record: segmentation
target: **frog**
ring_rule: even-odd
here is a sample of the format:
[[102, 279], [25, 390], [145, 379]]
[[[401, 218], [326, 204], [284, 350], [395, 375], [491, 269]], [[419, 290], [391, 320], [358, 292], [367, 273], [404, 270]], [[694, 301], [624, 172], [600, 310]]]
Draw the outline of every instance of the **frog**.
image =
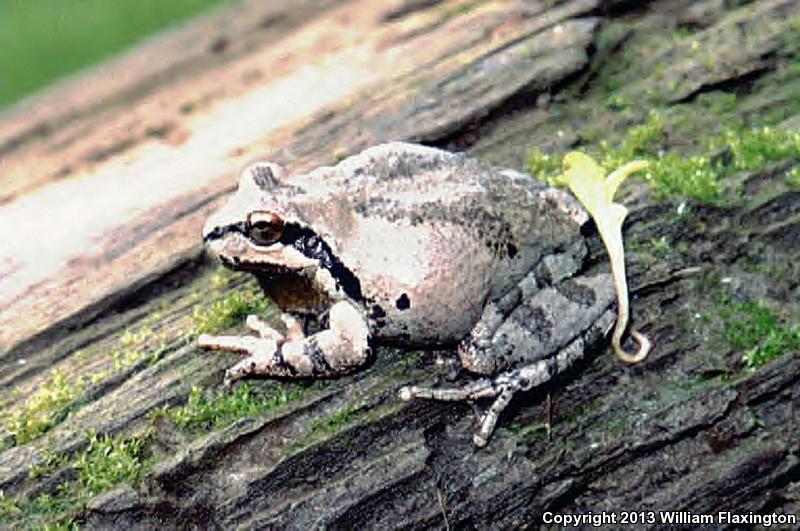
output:
[[391, 142], [373, 146], [333, 164], [300, 174], [268, 160], [251, 163], [241, 173], [237, 191], [207, 221], [203, 229], [204, 244], [229, 268], [254, 274], [265, 294], [281, 308], [282, 330], [251, 314], [244, 322], [253, 335], [199, 335], [201, 348], [241, 353], [244, 357], [225, 372], [225, 386], [248, 376], [308, 379], [334, 378], [354, 372], [368, 363], [375, 345], [393, 345], [408, 349], [451, 349], [470, 381], [466, 385], [446, 387], [407, 385], [398, 390], [400, 400], [488, 401], [472, 439], [478, 448], [487, 445], [501, 413], [516, 394], [544, 384], [576, 364], [588, 350], [605, 339], [615, 322], [613, 281], [608, 273], [586, 274], [588, 214], [572, 195], [516, 170], [493, 166], [469, 155], [407, 142]]

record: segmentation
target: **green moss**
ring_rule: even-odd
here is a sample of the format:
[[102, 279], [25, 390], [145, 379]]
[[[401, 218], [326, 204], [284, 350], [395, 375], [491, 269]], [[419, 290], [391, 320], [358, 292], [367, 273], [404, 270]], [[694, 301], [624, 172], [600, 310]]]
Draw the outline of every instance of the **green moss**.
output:
[[142, 345], [155, 334], [154, 333], [152, 328], [148, 323], [135, 331], [134, 330], [128, 329], [124, 330], [119, 339], [119, 341], [124, 348], [130, 348]]
[[66, 467], [75, 471], [76, 476], [74, 480], [61, 484], [53, 491], [41, 493], [31, 499], [6, 498], [0, 491], [0, 522], [6, 521], [14, 523], [13, 527], [52, 529], [78, 529], [73, 519], [77, 510], [91, 497], [123, 483], [136, 485], [151, 462], [149, 454], [149, 436], [146, 432], [143, 436], [105, 435], [90, 434], [87, 447], [70, 459], [62, 455], [49, 455], [47, 467], [51, 472], [57, 468]]
[[388, 402], [377, 405], [373, 402], [360, 401], [354, 404], [345, 405], [333, 411], [329, 416], [312, 420], [306, 433], [303, 437], [299, 438], [286, 448], [286, 455], [291, 456], [321, 440], [328, 438], [355, 425], [379, 419], [397, 411], [400, 406], [397, 402]]
[[515, 441], [530, 443], [548, 434], [551, 430], [551, 426], [546, 422], [538, 422], [527, 425], [522, 425], [518, 422], [515, 422], [508, 425], [506, 429], [510, 432]]
[[28, 470], [28, 477], [31, 479], [37, 479], [41, 477], [45, 477], [56, 471], [57, 469], [67, 465], [68, 461], [64, 455], [58, 454], [52, 451], [48, 448], [43, 449], [43, 459], [39, 462], [32, 464]]
[[121, 483], [137, 484], [148, 463], [148, 450], [147, 437], [134, 437], [99, 435], [92, 434], [89, 439], [89, 447], [79, 455], [71, 465], [78, 473], [78, 482], [81, 494], [94, 495], [107, 490]]
[[626, 135], [617, 147], [612, 147], [606, 142], [601, 142], [602, 160], [602, 165], [609, 170], [615, 169], [636, 158], [655, 157], [661, 149], [665, 136], [664, 123], [660, 114], [654, 112], [649, 114], [644, 123], [629, 128]]
[[38, 527], [45, 529], [62, 529], [66, 526], [72, 525], [69, 521], [65, 522], [59, 522], [59, 516], [72, 509], [74, 505], [68, 497], [60, 494], [42, 493], [37, 496], [27, 503], [20, 502], [25, 516], [28, 522], [36, 522]]
[[645, 177], [653, 186], [656, 196], [661, 197], [675, 196], [693, 198], [705, 202], [710, 202], [719, 196], [720, 188], [718, 180], [720, 174], [714, 167], [707, 156], [693, 156], [687, 157], [672, 153], [667, 153], [651, 161], [651, 165], [645, 173]]
[[788, 186], [800, 189], [800, 166], [796, 166], [790, 170], [787, 174], [786, 181]]
[[781, 356], [787, 352], [800, 349], [800, 327], [796, 326], [791, 330], [784, 328], [778, 328], [770, 331], [768, 335], [757, 345], [745, 353], [742, 358], [746, 369], [751, 370], [755, 370], [772, 360]]
[[229, 393], [225, 393], [210, 399], [206, 398], [201, 388], [196, 386], [191, 389], [187, 402], [184, 406], [176, 408], [166, 408], [162, 411], [178, 426], [183, 430], [193, 432], [222, 427], [240, 419], [262, 414], [281, 405], [300, 398], [304, 392], [304, 388], [296, 385], [272, 386], [266, 392], [255, 389], [246, 381]]
[[723, 334], [725, 339], [733, 348], [742, 349], [754, 347], [770, 332], [776, 329], [778, 325], [777, 317], [772, 310], [760, 303], [753, 302], [737, 303], [722, 301], [722, 307], [720, 313], [724, 323], [724, 329]]
[[22, 513], [22, 510], [18, 502], [15, 498], [6, 497], [3, 491], [0, 489], [0, 523], [14, 519]]
[[762, 169], [770, 163], [785, 160], [800, 160], [800, 132], [768, 127], [751, 129], [729, 130], [721, 138], [717, 138], [712, 141], [712, 146], [730, 152], [730, 162], [726, 167], [728, 173], [740, 171], [750, 171]]
[[4, 429], [13, 439], [13, 443], [17, 445], [29, 442], [39, 437], [57, 423], [66, 415], [68, 408], [82, 392], [81, 386], [69, 382], [65, 375], [59, 371], [55, 370], [51, 373], [51, 378], [42, 384], [36, 392], [24, 403], [22, 407], [8, 416], [3, 422]]
[[800, 349], [800, 324], [791, 328], [782, 324], [777, 314], [767, 306], [757, 302], [733, 303], [724, 299], [721, 303], [720, 315], [723, 321], [723, 336], [725, 340], [732, 348], [745, 351], [742, 357], [744, 367], [749, 370], [754, 370], [789, 351]]
[[660, 238], [651, 240], [650, 245], [651, 249], [651, 253], [658, 258], [666, 259], [672, 252], [672, 250], [669, 242], [664, 235]]
[[[796, 132], [767, 127], [749, 129], [733, 128], [708, 140], [699, 154], [687, 155], [669, 151], [666, 142], [667, 136], [663, 119], [658, 113], [650, 113], [645, 122], [629, 129], [625, 137], [616, 145], [603, 141], [594, 148], [603, 167], [609, 172], [635, 159], [647, 160], [651, 165], [643, 174], [657, 197], [677, 196], [694, 198], [708, 203], [719, 198], [722, 180], [738, 172], [759, 170], [774, 162], [786, 160], [800, 160], [800, 132]], [[534, 150], [529, 154], [527, 167], [530, 173], [540, 179], [551, 184], [558, 183], [561, 169], [561, 157], [546, 154], [539, 150]], [[723, 99], [723, 105], [731, 105], [731, 99]]]
[[613, 94], [607, 98], [606, 103], [606, 107], [610, 110], [616, 112], [621, 112], [631, 107], [631, 101], [625, 96], [620, 94]]
[[326, 419], [322, 421], [315, 419], [311, 424], [310, 431], [312, 434], [318, 432], [324, 433], [329, 435], [337, 432], [354, 422], [360, 416], [358, 407], [350, 406], [346, 406], [335, 411]]
[[551, 185], [556, 185], [559, 181], [558, 176], [560, 175], [561, 167], [561, 157], [552, 156], [538, 149], [534, 149], [529, 153], [527, 161], [527, 171], [536, 178]]
[[299, 439], [287, 448], [287, 455], [293, 455], [317, 441], [330, 436], [341, 431], [352, 424], [363, 416], [359, 407], [353, 406], [345, 406], [333, 412], [329, 417], [321, 419], [316, 418], [310, 423], [308, 431], [305, 436]]
[[[719, 116], [729, 112], [735, 111], [738, 105], [738, 100], [736, 94], [719, 91], [713, 91], [715, 92], [703, 93], [697, 96], [697, 104], [706, 110], [711, 114], [715, 116]], [[689, 105], [692, 110], [695, 110], [695, 106]]]
[[258, 289], [248, 289], [232, 293], [220, 300], [216, 301], [205, 307], [199, 306], [195, 307], [192, 315], [195, 327], [194, 334], [209, 333], [217, 333], [238, 323], [248, 315], [260, 313], [266, 310], [268, 303], [263, 294]]
[[[154, 333], [151, 324], [161, 319], [157, 313], [147, 319], [143, 326], [135, 330], [127, 329], [120, 335], [119, 342], [122, 348], [111, 353], [111, 365], [104, 369], [85, 374], [80, 377], [71, 379], [57, 369], [53, 371], [50, 378], [18, 409], [14, 411], [3, 420], [3, 427], [9, 437], [0, 447], [24, 444], [36, 439], [45, 433], [64, 418], [70, 409], [81, 395], [87, 385], [98, 383], [119, 372], [129, 368], [149, 356], [155, 361], [161, 353], [168, 348], [165, 337], [161, 337], [161, 345], [151, 352], [146, 345], [147, 341], [160, 337]], [[80, 351], [75, 354], [76, 358], [87, 361], [85, 352]]]

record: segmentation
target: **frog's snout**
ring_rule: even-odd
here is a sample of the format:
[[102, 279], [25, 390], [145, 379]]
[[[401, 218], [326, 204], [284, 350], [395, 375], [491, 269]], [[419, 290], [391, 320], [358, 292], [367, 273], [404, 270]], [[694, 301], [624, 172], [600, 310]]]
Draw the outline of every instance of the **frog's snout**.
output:
[[226, 232], [224, 227], [214, 226], [216, 227], [204, 227], [202, 236], [204, 243], [208, 244], [210, 241], [222, 238]]
[[227, 234], [236, 233], [246, 235], [247, 231], [246, 222], [236, 222], [225, 224], [216, 223], [212, 217], [204, 226], [202, 233], [202, 237], [205, 244], [209, 245], [215, 241], [222, 240]]

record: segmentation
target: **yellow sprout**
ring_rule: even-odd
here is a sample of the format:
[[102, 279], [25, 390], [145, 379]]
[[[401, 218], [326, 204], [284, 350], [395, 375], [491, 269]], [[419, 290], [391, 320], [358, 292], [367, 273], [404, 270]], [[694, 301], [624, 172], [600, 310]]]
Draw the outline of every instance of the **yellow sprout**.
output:
[[622, 225], [628, 211], [622, 204], [612, 202], [616, 191], [626, 177], [647, 167], [648, 163], [644, 161], [636, 161], [630, 162], [614, 171], [606, 177], [602, 168], [589, 156], [580, 152], [570, 152], [563, 159], [564, 173], [562, 178], [567, 185], [593, 218], [609, 255], [618, 301], [618, 317], [612, 337], [612, 347], [619, 358], [628, 363], [642, 362], [653, 346], [648, 338], [635, 330], [631, 330], [631, 335], [639, 344], [639, 350], [633, 354], [626, 352], [621, 345], [622, 337], [627, 327], [630, 315], [622, 235]]

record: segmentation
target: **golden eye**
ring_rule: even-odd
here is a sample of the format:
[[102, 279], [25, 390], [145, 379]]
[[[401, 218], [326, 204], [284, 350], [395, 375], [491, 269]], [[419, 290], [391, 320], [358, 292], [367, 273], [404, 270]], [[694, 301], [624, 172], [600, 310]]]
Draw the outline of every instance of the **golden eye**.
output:
[[259, 245], [270, 245], [278, 241], [283, 234], [284, 222], [278, 215], [272, 212], [256, 211], [249, 214], [247, 220], [247, 235], [253, 242]]

